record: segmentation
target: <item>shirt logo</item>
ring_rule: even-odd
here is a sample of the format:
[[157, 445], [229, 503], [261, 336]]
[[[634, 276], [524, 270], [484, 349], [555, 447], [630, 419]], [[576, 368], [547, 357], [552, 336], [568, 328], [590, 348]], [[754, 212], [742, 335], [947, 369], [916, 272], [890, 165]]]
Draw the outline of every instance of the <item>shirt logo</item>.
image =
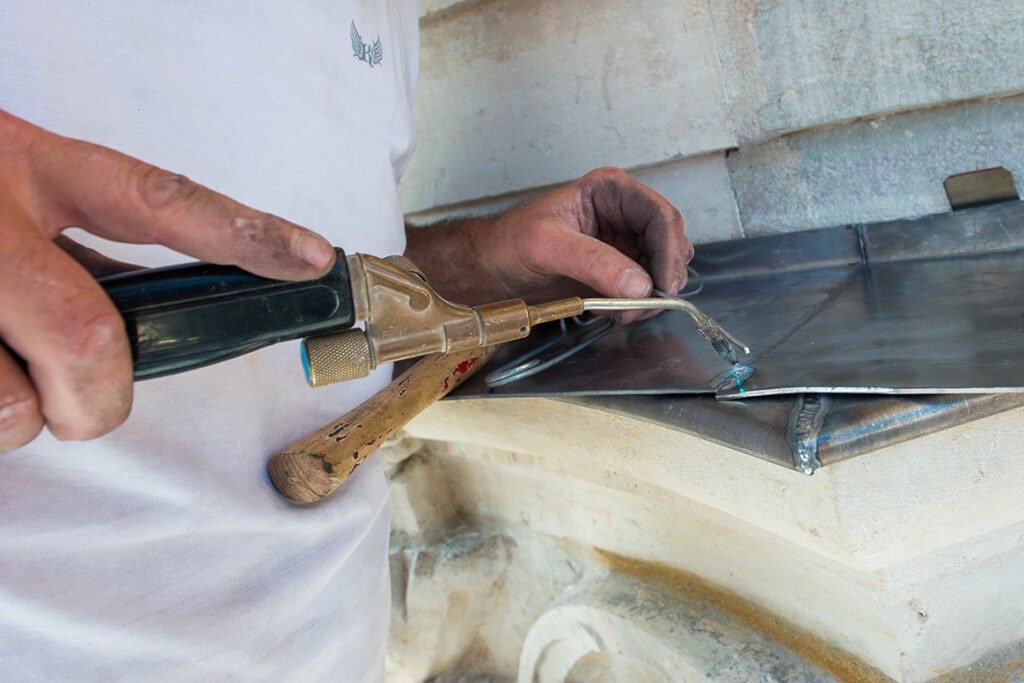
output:
[[364, 42], [356, 27], [353, 20], [350, 29], [350, 35], [355, 58], [368, 64], [371, 68], [382, 63], [383, 53], [383, 49], [379, 35], [371, 46]]

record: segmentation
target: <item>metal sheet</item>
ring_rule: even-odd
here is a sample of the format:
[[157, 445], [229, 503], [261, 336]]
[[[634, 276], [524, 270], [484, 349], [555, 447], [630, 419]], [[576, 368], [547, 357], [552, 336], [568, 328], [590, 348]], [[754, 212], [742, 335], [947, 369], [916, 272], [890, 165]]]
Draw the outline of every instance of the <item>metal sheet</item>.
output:
[[915, 438], [934, 431], [963, 424], [1024, 405], [1024, 393], [953, 395], [915, 396], [831, 395], [812, 444], [793, 432], [794, 417], [805, 404], [804, 395], [768, 397], [745, 401], [717, 401], [709, 396], [627, 395], [557, 399], [652, 423], [724, 445], [732, 449], [789, 468], [804, 470], [799, 446], [812, 446], [820, 466], [826, 467], [840, 461]]
[[[754, 375], [739, 389], [721, 392], [727, 398], [803, 393], [892, 394], [1024, 392], [1024, 218], [1021, 203], [938, 216], [932, 221], [902, 221], [883, 226], [864, 226], [702, 246], [694, 263], [705, 279], [704, 291], [693, 301], [751, 347]], [[697, 336], [688, 315], [668, 313], [641, 324], [620, 328], [559, 365], [527, 379], [491, 390], [479, 374], [455, 395], [586, 396], [624, 394], [714, 394], [713, 378], [729, 368]], [[523, 344], [505, 350], [494, 363], [505, 361], [540, 341], [533, 336]]]
[[874, 265], [861, 270], [823, 309], [806, 321], [778, 346], [753, 362], [756, 371], [745, 387], [747, 396], [803, 392], [864, 393], [984, 393], [1024, 390], [1024, 251], [985, 256]]
[[[480, 372], [458, 392], [458, 397], [483, 394], [515, 396], [576, 395], [603, 395], [627, 393], [713, 393], [711, 380], [729, 367], [696, 333], [693, 322], [686, 314], [673, 312], [663, 314], [639, 324], [618, 328], [591, 346], [544, 372], [492, 390], [488, 389]], [[816, 312], [856, 274], [856, 268], [844, 267], [755, 277], [745, 280], [707, 280], [698, 301], [703, 311], [727, 325], [729, 331], [750, 344], [758, 343], [760, 349], [772, 348], [782, 343], [793, 330]], [[506, 347], [493, 362], [494, 367], [506, 362], [545, 340], [543, 331], [520, 343]]]

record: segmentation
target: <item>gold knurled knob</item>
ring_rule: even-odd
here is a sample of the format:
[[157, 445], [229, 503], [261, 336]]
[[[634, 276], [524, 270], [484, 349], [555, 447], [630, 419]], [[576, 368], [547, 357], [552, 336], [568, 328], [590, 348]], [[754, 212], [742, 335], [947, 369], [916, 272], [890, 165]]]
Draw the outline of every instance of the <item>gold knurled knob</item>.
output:
[[306, 370], [308, 382], [312, 388], [366, 377], [374, 367], [370, 345], [364, 332], [359, 329], [350, 329], [338, 333], [304, 339], [303, 344], [303, 358]]
[[416, 264], [403, 255], [390, 255], [382, 258], [383, 261], [415, 275], [426, 283], [426, 278], [424, 274]]

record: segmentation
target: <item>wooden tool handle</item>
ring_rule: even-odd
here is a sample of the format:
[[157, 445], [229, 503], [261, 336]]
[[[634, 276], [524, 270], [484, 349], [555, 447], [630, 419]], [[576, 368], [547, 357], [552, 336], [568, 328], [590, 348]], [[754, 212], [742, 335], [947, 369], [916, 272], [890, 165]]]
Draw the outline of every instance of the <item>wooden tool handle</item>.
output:
[[335, 421], [288, 446], [271, 457], [267, 467], [272, 482], [283, 496], [294, 502], [307, 503], [322, 499], [332, 492], [370, 455], [391, 436], [431, 404], [448, 393], [488, 362], [497, 350], [497, 345], [452, 353], [440, 353], [422, 358], [384, 389]]

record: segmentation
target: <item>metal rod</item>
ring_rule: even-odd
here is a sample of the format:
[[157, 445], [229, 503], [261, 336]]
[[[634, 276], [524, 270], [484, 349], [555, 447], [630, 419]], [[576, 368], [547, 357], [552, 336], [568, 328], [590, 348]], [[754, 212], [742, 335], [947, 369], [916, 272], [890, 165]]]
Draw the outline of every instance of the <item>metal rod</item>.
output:
[[695, 305], [681, 298], [657, 291], [658, 298], [634, 299], [609, 299], [593, 298], [583, 299], [583, 310], [588, 311], [655, 310], [678, 310], [687, 313], [695, 321], [699, 333], [712, 348], [724, 359], [734, 364], [738, 362], [736, 347], [742, 349], [744, 353], [749, 355], [750, 351], [748, 346], [737, 338], [723, 329], [718, 323], [698, 309]]

